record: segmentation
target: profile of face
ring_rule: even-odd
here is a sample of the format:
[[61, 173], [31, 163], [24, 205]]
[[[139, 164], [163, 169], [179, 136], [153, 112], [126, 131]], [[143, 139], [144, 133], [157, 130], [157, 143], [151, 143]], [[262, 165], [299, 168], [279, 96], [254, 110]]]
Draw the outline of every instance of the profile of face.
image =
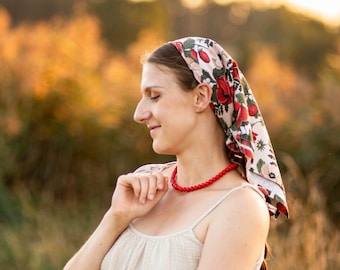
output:
[[153, 63], [144, 63], [143, 68], [141, 86], [142, 97], [137, 106], [134, 115], [134, 120], [139, 123], [145, 124], [149, 130], [153, 141], [152, 145], [155, 152], [161, 154], [168, 154], [175, 155], [178, 153], [192, 141], [193, 131], [195, 127], [197, 119], [197, 115], [195, 112], [195, 91], [184, 91], [177, 82], [177, 78], [173, 71], [165, 66], [161, 66]]

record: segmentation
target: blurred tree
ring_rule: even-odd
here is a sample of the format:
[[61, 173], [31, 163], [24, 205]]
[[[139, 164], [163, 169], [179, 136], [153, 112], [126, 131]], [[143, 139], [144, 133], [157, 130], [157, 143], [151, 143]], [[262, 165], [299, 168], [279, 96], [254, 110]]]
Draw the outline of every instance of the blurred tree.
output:
[[7, 9], [11, 15], [14, 24], [16, 25], [24, 21], [34, 22], [49, 19], [54, 16], [58, 15], [59, 16], [68, 17], [72, 14], [73, 6], [78, 0], [48, 0], [50, 1], [42, 0], [0, 0], [0, 5]]
[[[10, 29], [9, 17], [2, 10], [0, 18], [0, 114], [1, 138], [10, 151], [0, 153], [0, 159], [6, 159], [2, 180], [9, 186], [24, 185], [33, 191], [42, 190], [48, 191], [56, 197], [65, 196], [79, 196], [93, 193], [100, 196], [108, 183], [108, 193], [117, 174], [131, 170], [146, 158], [153, 156], [148, 137], [139, 135], [142, 131], [133, 124], [132, 113], [139, 96], [139, 82], [141, 67], [134, 53], [132, 59], [128, 51], [124, 56], [118, 55], [112, 56], [100, 39], [99, 23], [93, 17], [83, 14], [68, 21], [54, 20], [48, 23], [42, 23], [35, 25], [24, 25]], [[147, 37], [145, 42], [150, 43], [155, 36], [154, 32], [145, 32], [142, 36]], [[144, 43], [144, 48], [150, 45]], [[134, 142], [139, 146], [135, 148]]]
[[269, 10], [255, 10], [249, 14], [248, 21], [244, 28], [244, 32], [239, 41], [240, 44], [251, 44], [251, 40], [257, 40], [253, 49], [254, 53], [261, 44], [272, 44], [276, 48], [278, 55], [280, 61], [293, 65], [299, 72], [304, 74], [310, 79], [318, 79], [318, 75], [321, 67], [327, 64], [326, 59], [327, 55], [336, 51], [337, 31], [334, 32], [327, 28], [323, 23], [306, 17], [300, 14], [290, 12], [285, 7]]
[[100, 18], [103, 36], [108, 42], [112, 49], [125, 50], [130, 43], [136, 40], [139, 33], [142, 29], [149, 28], [162, 33], [165, 37], [169, 31], [168, 23], [171, 19], [164, 10], [164, 8], [160, 1], [134, 1], [136, 2], [125, 0], [90, 0], [88, 7], [89, 11]]
[[59, 17], [68, 18], [72, 16], [80, 9], [85, 9], [91, 14], [99, 18], [102, 37], [104, 37], [110, 47], [115, 50], [123, 51], [127, 49], [128, 45], [136, 40], [140, 31], [146, 28], [151, 28], [158, 32], [162, 32], [165, 36], [170, 30], [167, 23], [171, 20], [166, 13], [163, 6], [160, 1], [141, 1], [119, 0], [92, 0], [88, 1], [82, 0], [23, 0], [0, 0], [0, 5], [6, 8], [10, 14], [14, 25], [24, 22], [34, 22], [48, 20], [54, 17]]

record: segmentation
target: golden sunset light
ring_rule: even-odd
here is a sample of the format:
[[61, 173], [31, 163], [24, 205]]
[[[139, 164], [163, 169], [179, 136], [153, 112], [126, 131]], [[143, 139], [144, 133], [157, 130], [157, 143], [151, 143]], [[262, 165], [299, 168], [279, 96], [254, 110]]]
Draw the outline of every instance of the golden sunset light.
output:
[[[223, 5], [228, 4], [234, 2], [251, 2], [254, 6], [261, 7], [276, 7], [281, 5], [285, 5], [292, 10], [317, 19], [325, 22], [330, 25], [340, 25], [340, 6], [339, 2], [332, 0], [293, 0], [214, 0], [215, 3]], [[196, 8], [200, 7], [205, 4], [208, 0], [182, 0], [182, 2], [186, 7], [191, 8]], [[145, 1], [143, 0], [134, 0], [137, 1]]]

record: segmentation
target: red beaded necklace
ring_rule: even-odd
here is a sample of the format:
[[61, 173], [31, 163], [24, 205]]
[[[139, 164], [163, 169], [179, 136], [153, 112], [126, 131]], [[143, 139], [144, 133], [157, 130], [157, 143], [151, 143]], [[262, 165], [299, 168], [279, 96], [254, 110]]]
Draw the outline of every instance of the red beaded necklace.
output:
[[234, 169], [238, 167], [238, 164], [232, 163], [230, 165], [225, 168], [215, 176], [205, 182], [195, 185], [187, 187], [183, 187], [177, 184], [176, 180], [177, 170], [177, 165], [174, 169], [171, 176], [170, 181], [173, 188], [181, 192], [189, 192], [204, 188], [212, 184], [216, 181], [218, 180], [227, 173]]

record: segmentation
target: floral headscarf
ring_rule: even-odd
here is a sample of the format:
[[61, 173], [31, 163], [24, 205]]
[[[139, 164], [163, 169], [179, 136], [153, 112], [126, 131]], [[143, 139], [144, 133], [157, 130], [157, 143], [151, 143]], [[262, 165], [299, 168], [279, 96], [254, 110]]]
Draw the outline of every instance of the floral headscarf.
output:
[[213, 40], [199, 37], [188, 37], [169, 42], [176, 47], [193, 73], [197, 81], [207, 83], [211, 86], [213, 93], [211, 100], [211, 107], [226, 135], [226, 145], [232, 152], [240, 155], [245, 163], [246, 173], [247, 180], [258, 187], [262, 191], [266, 197], [267, 204], [271, 215], [278, 216], [280, 212], [288, 217], [288, 210], [284, 188], [279, 169], [266, 127], [257, 103], [249, 86], [243, 74], [239, 69], [237, 64], [225, 50]]

